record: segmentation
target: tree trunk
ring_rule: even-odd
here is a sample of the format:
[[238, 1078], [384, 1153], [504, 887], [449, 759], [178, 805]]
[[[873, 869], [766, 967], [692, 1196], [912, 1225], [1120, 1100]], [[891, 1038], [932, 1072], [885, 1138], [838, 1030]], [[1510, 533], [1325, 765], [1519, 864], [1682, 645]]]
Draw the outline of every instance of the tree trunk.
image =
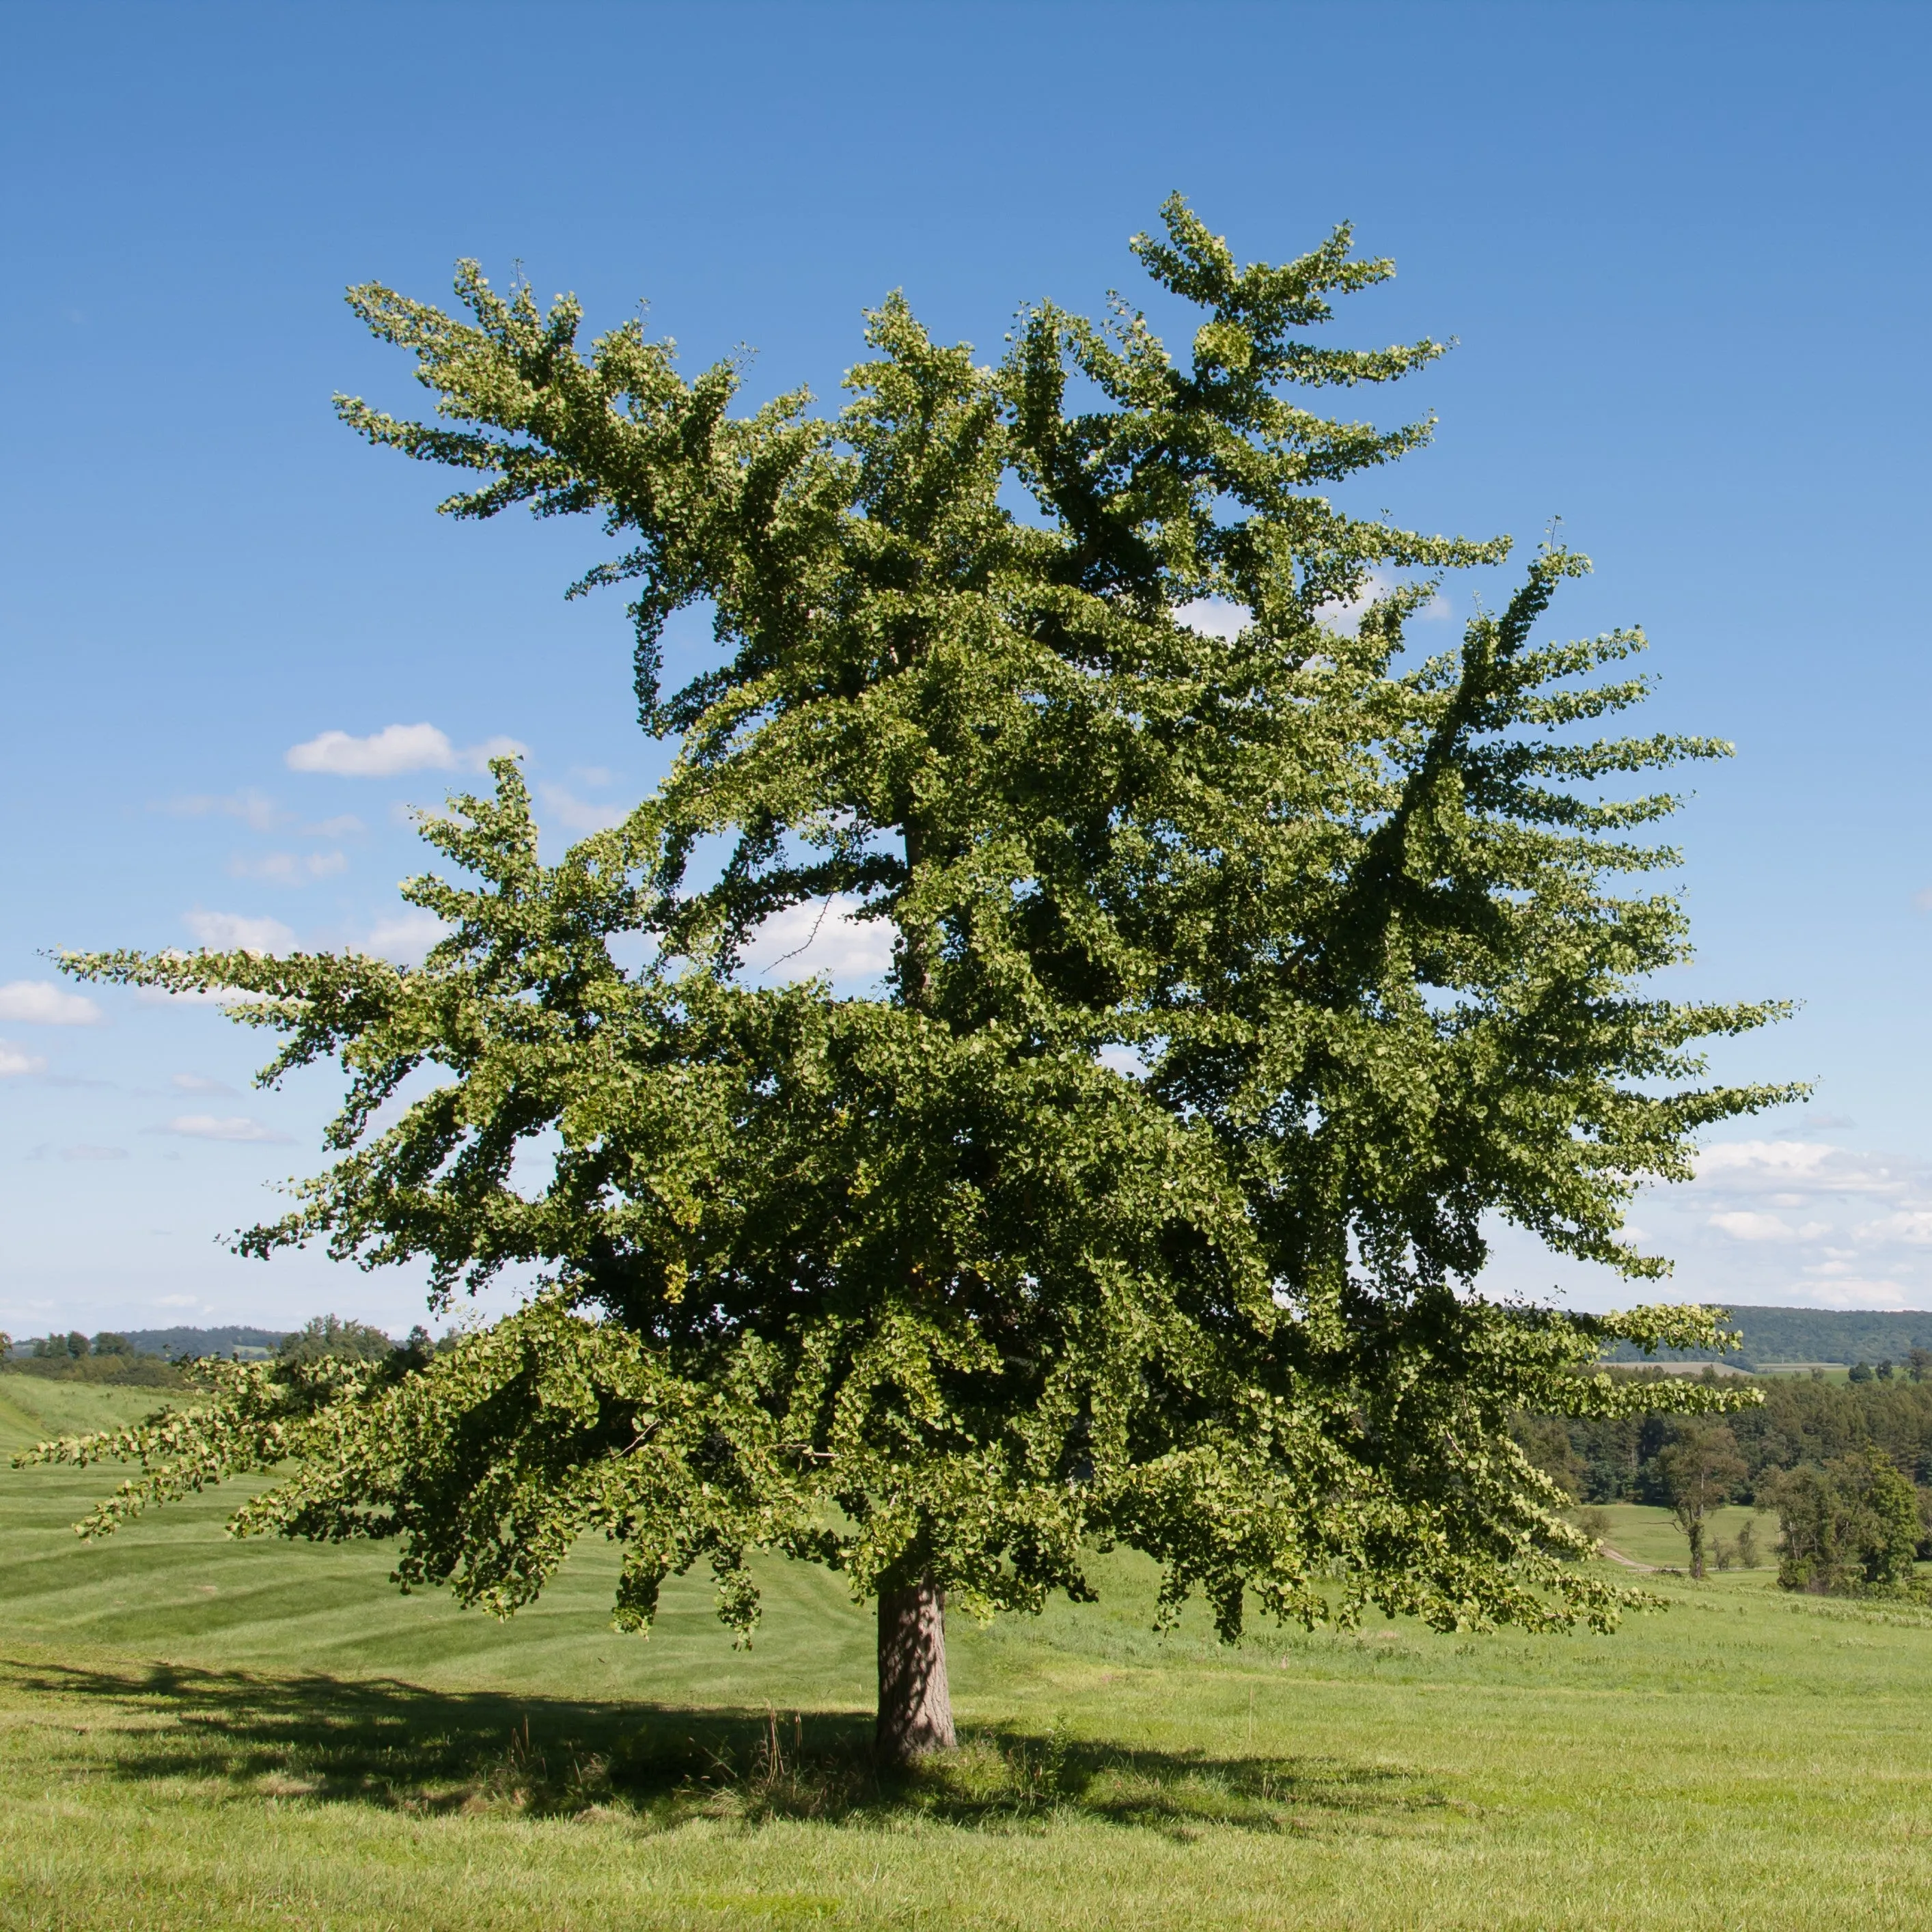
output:
[[877, 1750], [882, 1761], [904, 1765], [929, 1752], [955, 1749], [956, 1741], [950, 1704], [944, 1645], [944, 1593], [927, 1580], [908, 1587], [882, 1591], [878, 1599]]
[[1706, 1574], [1703, 1542], [1703, 1525], [1701, 1519], [1694, 1520], [1688, 1527], [1688, 1534], [1690, 1546], [1690, 1575], [1694, 1580], [1703, 1580]]

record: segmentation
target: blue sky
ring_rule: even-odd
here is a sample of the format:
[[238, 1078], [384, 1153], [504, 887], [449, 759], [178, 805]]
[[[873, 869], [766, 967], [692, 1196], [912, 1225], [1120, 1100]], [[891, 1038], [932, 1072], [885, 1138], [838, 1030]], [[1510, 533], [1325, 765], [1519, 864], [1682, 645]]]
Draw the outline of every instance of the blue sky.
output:
[[[1793, 1022], [1723, 1052], [1727, 1075], [1816, 1082], [1813, 1104], [1726, 1132], [1693, 1185], [1638, 1205], [1689, 1299], [1932, 1306], [1932, 862], [1927, 760], [1928, 116], [1932, 14], [1916, 6], [980, 4], [88, 6], [10, 8], [4, 124], [6, 423], [0, 1040], [0, 1325], [16, 1333], [195, 1320], [294, 1321], [324, 1306], [401, 1328], [421, 1312], [418, 1284], [302, 1256], [244, 1264], [217, 1237], [274, 1208], [267, 1184], [314, 1166], [328, 1082], [251, 1091], [263, 1044], [211, 1011], [55, 988], [44, 948], [296, 939], [406, 952], [418, 941], [393, 888], [416, 864], [406, 808], [439, 799], [494, 740], [524, 745], [548, 830], [564, 838], [645, 790], [662, 758], [634, 726], [621, 598], [563, 603], [562, 588], [601, 549], [590, 528], [437, 520], [438, 476], [358, 444], [332, 418], [332, 391], [412, 407], [406, 364], [360, 332], [340, 295], [364, 278], [441, 299], [458, 256], [580, 295], [602, 328], [644, 299], [692, 364], [753, 344], [754, 396], [805, 380], [834, 399], [866, 304], [900, 286], [933, 328], [994, 352], [1015, 307], [1041, 296], [1094, 308], [1138, 274], [1124, 244], [1177, 187], [1248, 257], [1295, 254], [1344, 218], [1400, 277], [1346, 308], [1337, 340], [1455, 336], [1456, 352], [1385, 401], [1440, 416], [1436, 441], [1362, 500], [1423, 528], [1536, 538], [1553, 514], [1598, 569], [1559, 605], [1556, 628], [1647, 627], [1658, 725], [1727, 736], [1739, 756], [1703, 773], [1680, 828], [1700, 959], [1672, 990], [1802, 1000]], [[1503, 1240], [1491, 1284], [1606, 1306], [1617, 1285]]]

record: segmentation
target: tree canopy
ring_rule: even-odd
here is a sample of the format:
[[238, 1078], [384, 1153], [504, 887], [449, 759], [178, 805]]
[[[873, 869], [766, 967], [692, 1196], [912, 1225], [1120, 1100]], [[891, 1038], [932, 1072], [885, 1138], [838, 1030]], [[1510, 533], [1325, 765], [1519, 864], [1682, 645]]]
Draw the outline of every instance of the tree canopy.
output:
[[[1708, 1345], [1708, 1310], [1570, 1316], [1480, 1294], [1491, 1220], [1640, 1280], [1666, 1270], [1624, 1238], [1622, 1209], [1640, 1184], [1684, 1178], [1696, 1130], [1783, 1098], [1786, 1090], [1705, 1083], [1696, 1042], [1763, 1024], [1775, 1006], [1671, 1003], [1648, 977], [1688, 956], [1682, 907], [1649, 878], [1677, 856], [1646, 836], [1676, 801], [1624, 780], [1725, 750], [1709, 739], [1592, 735], [1644, 695], [1635, 630], [1568, 644], [1537, 640], [1547, 606], [1584, 560], [1546, 546], [1506, 604], [1426, 654], [1407, 634], [1442, 572], [1502, 562], [1508, 544], [1432, 537], [1346, 514], [1322, 493], [1427, 437], [1319, 416], [1304, 398], [1400, 379], [1442, 352], [1433, 341], [1366, 352], [1316, 345], [1334, 302], [1389, 275], [1342, 230], [1285, 266], [1244, 266], [1177, 197], [1134, 250], [1164, 294], [1201, 312], [1186, 356], [1124, 302], [1102, 326], [1046, 303], [1025, 310], [997, 364], [932, 340], [897, 293], [872, 313], [844, 409], [821, 417], [802, 390], [735, 414], [736, 362], [686, 378], [634, 321], [579, 347], [580, 309], [460, 271], [455, 314], [369, 285], [350, 299], [376, 335], [412, 353], [434, 416], [409, 422], [344, 398], [343, 418], [374, 443], [472, 475], [448, 513], [593, 516], [620, 548], [574, 587], [631, 586], [642, 724], [678, 743], [670, 774], [626, 820], [546, 865], [517, 766], [423, 828], [451, 868], [405, 888], [447, 931], [419, 969], [352, 954], [103, 953], [67, 961], [86, 977], [258, 995], [232, 1017], [286, 1036], [263, 1078], [334, 1060], [349, 1080], [326, 1168], [244, 1252], [317, 1240], [368, 1267], [426, 1258], [441, 1300], [517, 1265], [545, 1282], [518, 1312], [436, 1355], [224, 1367], [201, 1413], [55, 1454], [139, 1453], [148, 1466], [97, 1520], [293, 1454], [296, 1472], [242, 1510], [242, 1527], [402, 1538], [398, 1574], [506, 1612], [530, 1598], [586, 1529], [623, 1544], [619, 1622], [647, 1623], [664, 1577], [708, 1561], [725, 1621], [748, 1633], [758, 1613], [747, 1552], [772, 1549], [842, 1569], [889, 1622], [944, 1600], [980, 1613], [1088, 1592], [1083, 1552], [1119, 1541], [1160, 1565], [1165, 1614], [1201, 1592], [1231, 1640], [1246, 1608], [1311, 1621], [1377, 1605], [1444, 1627], [1611, 1621], [1626, 1595], [1562, 1559], [1583, 1547], [1508, 1428], [1515, 1413], [1723, 1409], [1748, 1397], [1696, 1383], [1619, 1384], [1592, 1370], [1605, 1342]], [[890, 929], [892, 968], [869, 992], [764, 982], [743, 963], [763, 921], [808, 906]], [[674, 694], [662, 689], [664, 625], [687, 608], [710, 614], [716, 662]], [[892, 1749], [945, 1741], [944, 1716], [881, 1710]]]

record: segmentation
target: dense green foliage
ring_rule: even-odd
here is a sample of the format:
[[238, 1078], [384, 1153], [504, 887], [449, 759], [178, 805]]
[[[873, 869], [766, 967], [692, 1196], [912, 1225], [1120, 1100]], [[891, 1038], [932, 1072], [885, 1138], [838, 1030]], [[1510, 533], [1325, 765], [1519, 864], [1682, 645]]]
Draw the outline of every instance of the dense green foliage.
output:
[[[1165, 1615], [1199, 1592], [1232, 1638], [1251, 1598], [1277, 1618], [1412, 1611], [1441, 1627], [1613, 1618], [1619, 1593], [1569, 1563], [1580, 1542], [1508, 1429], [1517, 1412], [1726, 1408], [1749, 1394], [1592, 1374], [1606, 1342], [1714, 1345], [1708, 1314], [1562, 1316], [1470, 1294], [1491, 1215], [1640, 1279], [1665, 1270], [1622, 1238], [1622, 1208], [1642, 1184], [1685, 1176], [1695, 1130], [1781, 1097], [1774, 1089], [1700, 1085], [1699, 1040], [1762, 1025], [1771, 1007], [1672, 1004], [1642, 982], [1688, 956], [1681, 909], [1643, 878], [1676, 858], [1646, 836], [1675, 802], [1626, 782], [1724, 748], [1708, 740], [1588, 735], [1642, 697], [1635, 632], [1558, 645], [1535, 633], [1577, 556], [1543, 550], [1506, 604], [1426, 658], [1405, 636], [1431, 581], [1372, 576], [1497, 562], [1507, 546], [1428, 537], [1342, 514], [1318, 490], [1424, 439], [1316, 415], [1291, 392], [1386, 382], [1430, 362], [1433, 343], [1359, 352], [1312, 342], [1331, 304], [1390, 272], [1352, 256], [1346, 232], [1285, 267], [1244, 267], [1177, 200], [1136, 250], [1165, 295], [1202, 312], [1188, 358], [1124, 310], [1108, 328], [1037, 305], [996, 368], [931, 340], [896, 296], [873, 314], [846, 410], [820, 419], [800, 394], [734, 416], [735, 365], [686, 380], [634, 322], [578, 350], [579, 310], [460, 277], [466, 320], [372, 286], [352, 299], [378, 335], [413, 352], [436, 422], [342, 406], [371, 440], [479, 478], [446, 508], [596, 515], [626, 548], [584, 581], [635, 586], [639, 701], [647, 728], [680, 736], [672, 772], [628, 820], [546, 866], [514, 765], [424, 831], [458, 873], [407, 887], [449, 930], [418, 970], [356, 956], [103, 955], [68, 963], [95, 979], [262, 995], [232, 1016], [286, 1036], [268, 1076], [334, 1059], [350, 1082], [327, 1171], [246, 1252], [314, 1240], [370, 1266], [424, 1257], [441, 1295], [534, 1264], [551, 1285], [515, 1314], [430, 1359], [214, 1369], [202, 1415], [49, 1455], [137, 1455], [146, 1468], [99, 1522], [226, 1474], [297, 1465], [241, 1522], [307, 1536], [400, 1535], [400, 1574], [506, 1611], [532, 1598], [586, 1528], [624, 1546], [620, 1622], [648, 1621], [666, 1577], [708, 1561], [727, 1621], [751, 1628], [757, 1548], [828, 1563], [862, 1594], [934, 1588], [980, 1612], [1088, 1594], [1093, 1550], [1124, 1543], [1160, 1567]], [[813, 902], [891, 927], [894, 965], [876, 996], [758, 984], [740, 964], [761, 921]], [[675, 696], [658, 687], [662, 627], [686, 606], [712, 614], [718, 662]]]
[[1836, 1593], [1901, 1586], [1912, 1578], [1915, 1556], [1926, 1534], [1920, 1495], [1882, 1450], [1868, 1447], [1862, 1454], [1841, 1456], [1822, 1467], [1807, 1464], [1783, 1472], [1766, 1486], [1780, 1524], [1779, 1581], [1786, 1588]]

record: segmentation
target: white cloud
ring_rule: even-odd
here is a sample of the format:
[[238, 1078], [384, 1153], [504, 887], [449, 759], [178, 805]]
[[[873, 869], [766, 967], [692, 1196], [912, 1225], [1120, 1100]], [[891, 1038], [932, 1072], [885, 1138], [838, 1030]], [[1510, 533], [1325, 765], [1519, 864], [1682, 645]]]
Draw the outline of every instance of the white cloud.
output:
[[304, 836], [330, 838], [356, 836], [365, 832], [368, 828], [363, 820], [352, 813], [336, 815], [300, 828]]
[[45, 1068], [46, 1062], [44, 1058], [31, 1054], [4, 1040], [0, 1040], [0, 1078], [20, 1077], [40, 1072]]
[[129, 1158], [127, 1150], [116, 1147], [81, 1144], [61, 1148], [60, 1154], [62, 1160], [71, 1162], [95, 1162], [122, 1160]]
[[1179, 622], [1204, 635], [1232, 641], [1253, 619], [1249, 608], [1229, 599], [1205, 597], [1176, 608], [1173, 615]]
[[430, 949], [451, 929], [444, 921], [424, 909], [410, 909], [373, 927], [358, 948], [364, 952], [404, 965], [419, 964]]
[[271, 955], [292, 950], [296, 937], [290, 928], [272, 917], [258, 917], [196, 909], [182, 915], [184, 922], [202, 947], [219, 951], [238, 951]]
[[561, 787], [545, 784], [538, 788], [540, 798], [551, 817], [568, 830], [587, 832], [608, 829], [622, 824], [628, 814], [628, 807], [619, 804], [604, 803], [580, 799]]
[[159, 808], [177, 817], [201, 817], [218, 814], [238, 818], [256, 831], [266, 832], [287, 817], [267, 795], [250, 788], [228, 796], [195, 795], [175, 798]]
[[1796, 1228], [1778, 1215], [1759, 1212], [1735, 1210], [1712, 1214], [1709, 1224], [1736, 1239], [1748, 1241], [1796, 1241], [1814, 1240], [1831, 1231], [1828, 1223], [1812, 1220]]
[[[1815, 1284], [1808, 1291], [1814, 1305], [1847, 1310], [1902, 1310], [1916, 1306], [1912, 1293], [1894, 1280], [1862, 1278]], [[1924, 1298], [1922, 1289], [1918, 1299]]]
[[1715, 1185], [1726, 1191], [1775, 1194], [1788, 1200], [1794, 1189], [1835, 1193], [1898, 1193], [1910, 1184], [1899, 1163], [1882, 1156], [1820, 1143], [1791, 1140], [1727, 1142], [1700, 1150], [1696, 1161], [1697, 1183]]
[[232, 876], [255, 878], [287, 885], [301, 885], [310, 879], [338, 874], [347, 868], [346, 854], [338, 850], [305, 854], [278, 851], [250, 857], [238, 855], [230, 860], [228, 868]]
[[1645, 1189], [1640, 1215], [1650, 1233], [1643, 1246], [1675, 1260], [1672, 1299], [1760, 1304], [1932, 1309], [1932, 1163], [1879, 1150], [1832, 1145], [1813, 1138], [1724, 1141], [1700, 1150], [1689, 1183]]
[[493, 736], [477, 745], [464, 748], [458, 755], [465, 767], [481, 770], [494, 758], [527, 756], [529, 747], [513, 737], [500, 734]]
[[214, 1094], [228, 1094], [236, 1090], [220, 1079], [192, 1072], [178, 1072], [171, 1076], [171, 1084], [176, 1088], [183, 1091]]
[[89, 1025], [100, 1023], [104, 1016], [93, 1000], [50, 981], [17, 980], [0, 986], [0, 1021], [55, 1026]]
[[454, 749], [446, 734], [434, 725], [424, 723], [411, 725], [392, 724], [370, 736], [357, 737], [340, 730], [329, 730], [289, 749], [284, 760], [291, 770], [356, 777], [388, 776], [422, 770], [454, 770], [457, 762]]
[[388, 777], [415, 771], [482, 768], [491, 758], [520, 754], [528, 748], [514, 739], [497, 735], [459, 752], [442, 729], [426, 722], [412, 724], [391, 724], [374, 734], [358, 737], [340, 730], [329, 730], [289, 749], [284, 760], [291, 770], [349, 777]]
[[795, 905], [770, 917], [755, 931], [745, 952], [746, 969], [753, 976], [789, 982], [820, 975], [837, 980], [866, 980], [878, 977], [891, 966], [895, 929], [890, 920], [860, 920], [851, 916], [860, 902], [853, 896], [842, 895]]
[[1916, 1246], [1932, 1246], [1932, 1209], [1918, 1209], [1896, 1213], [1883, 1219], [1862, 1225], [1853, 1232], [1861, 1240], [1896, 1240]]
[[158, 1131], [173, 1135], [232, 1143], [289, 1142], [292, 1138], [250, 1118], [243, 1116], [220, 1117], [202, 1114], [176, 1115]]

